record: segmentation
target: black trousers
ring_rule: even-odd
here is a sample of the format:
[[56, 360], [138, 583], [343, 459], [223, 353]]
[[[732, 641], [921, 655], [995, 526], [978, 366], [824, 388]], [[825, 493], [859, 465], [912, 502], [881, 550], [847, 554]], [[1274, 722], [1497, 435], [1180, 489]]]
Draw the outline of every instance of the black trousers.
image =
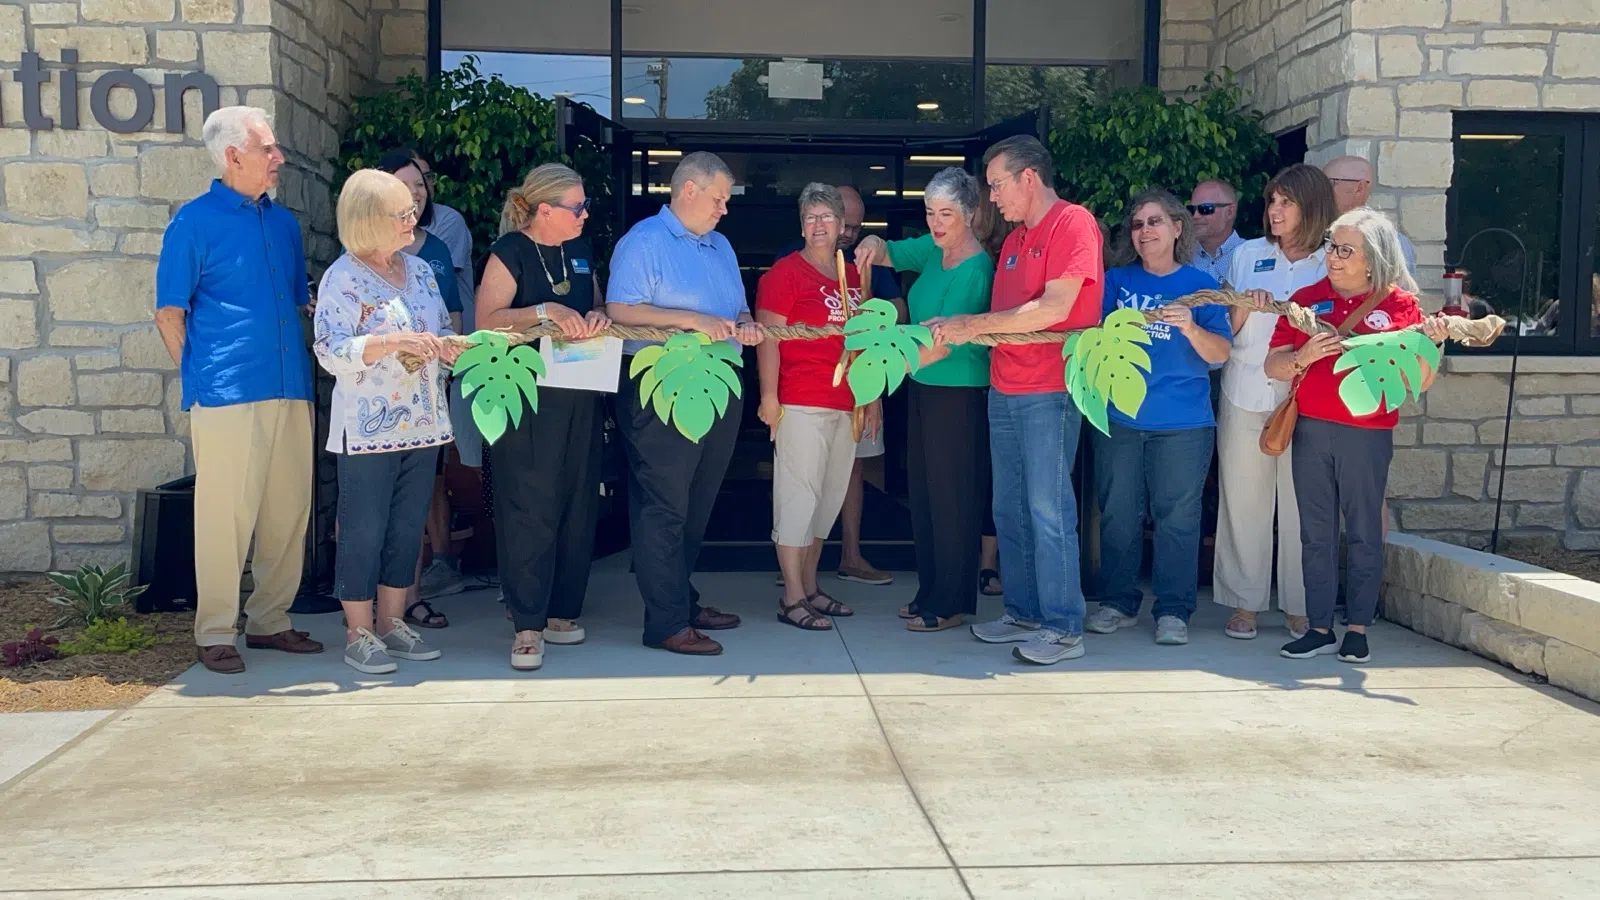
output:
[[538, 412], [524, 411], [521, 423], [488, 447], [494, 480], [494, 518], [501, 585], [517, 631], [543, 631], [548, 617], [571, 619], [580, 617], [589, 579], [598, 509], [604, 397], [594, 392], [541, 387]]
[[1339, 583], [1340, 524], [1342, 515], [1348, 558], [1345, 595], [1349, 624], [1365, 626], [1373, 623], [1381, 595], [1384, 558], [1382, 509], [1393, 448], [1391, 430], [1355, 427], [1302, 416], [1297, 422], [1293, 439], [1292, 473], [1299, 507], [1303, 573], [1310, 624], [1315, 629], [1331, 629]]
[[975, 613], [981, 537], [989, 480], [987, 388], [931, 386], [912, 381], [908, 390], [908, 473], [910, 508], [918, 572], [919, 587], [914, 602], [918, 613], [940, 617]]
[[[661, 421], [652, 406], [640, 403], [637, 378], [625, 381], [617, 398], [618, 422], [628, 456], [630, 531], [634, 568], [644, 607], [644, 644], [655, 645], [689, 627], [699, 612], [698, 595], [690, 581], [712, 511], [735, 447], [743, 409], [742, 398], [730, 397], [729, 406], [697, 444], [687, 439], [672, 425]], [[623, 372], [631, 367], [631, 357], [624, 357]]]

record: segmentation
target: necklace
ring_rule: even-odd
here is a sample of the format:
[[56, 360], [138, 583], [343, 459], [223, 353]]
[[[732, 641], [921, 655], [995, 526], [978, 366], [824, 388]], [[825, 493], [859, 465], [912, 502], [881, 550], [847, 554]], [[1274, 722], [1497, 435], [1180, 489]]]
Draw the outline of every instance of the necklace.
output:
[[544, 258], [542, 250], [539, 244], [535, 243], [536, 254], [540, 262], [554, 295], [558, 297], [566, 296], [570, 292], [571, 286], [567, 273], [564, 249], [564, 245], [560, 245], [562, 279], [559, 283], [555, 281], [549, 270]]
[[352, 254], [353, 258], [370, 272], [384, 281], [392, 285], [394, 275], [399, 274], [403, 276], [404, 272], [404, 262], [398, 252], [391, 257], [391, 262], [384, 266], [381, 272], [361, 258]]

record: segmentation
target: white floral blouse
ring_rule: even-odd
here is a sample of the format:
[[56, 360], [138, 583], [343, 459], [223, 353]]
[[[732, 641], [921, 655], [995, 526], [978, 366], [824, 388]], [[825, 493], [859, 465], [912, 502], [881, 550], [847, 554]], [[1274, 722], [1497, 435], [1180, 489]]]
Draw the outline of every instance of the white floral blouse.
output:
[[369, 366], [362, 360], [367, 341], [373, 337], [411, 332], [453, 334], [432, 266], [413, 255], [400, 253], [406, 264], [406, 289], [398, 289], [346, 252], [329, 267], [322, 278], [316, 299], [314, 352], [321, 366], [336, 378], [327, 451], [338, 453], [361, 454], [426, 448], [447, 444], [454, 439], [448, 411], [447, 375], [441, 363], [433, 360], [414, 373], [407, 372], [393, 352]]

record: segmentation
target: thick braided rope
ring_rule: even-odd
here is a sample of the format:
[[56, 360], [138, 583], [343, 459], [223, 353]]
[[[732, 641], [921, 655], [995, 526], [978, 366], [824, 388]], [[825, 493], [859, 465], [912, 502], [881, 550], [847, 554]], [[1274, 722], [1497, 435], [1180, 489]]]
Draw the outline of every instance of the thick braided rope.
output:
[[[1317, 318], [1313, 310], [1288, 302], [1273, 302], [1260, 306], [1247, 295], [1229, 290], [1201, 290], [1168, 303], [1190, 308], [1208, 305], [1220, 305], [1276, 314], [1286, 317], [1293, 327], [1307, 334], [1334, 333], [1337, 329]], [[1497, 316], [1474, 319], [1446, 315], [1443, 319], [1450, 339], [1468, 346], [1488, 346], [1498, 337], [1505, 323]], [[969, 343], [987, 346], [1026, 344], [1061, 344], [1078, 331], [1042, 331], [1027, 333], [1000, 333], [975, 336]], [[840, 336], [845, 332], [838, 326], [785, 325], [764, 327], [764, 333], [767, 340], [812, 340]], [[681, 330], [613, 323], [596, 335], [638, 340], [661, 341], [685, 332]], [[506, 335], [510, 346], [525, 344], [546, 336], [561, 337], [560, 329], [553, 324], [544, 323], [523, 331]], [[400, 353], [399, 358], [408, 370], [415, 371], [423, 361], [407, 353]], [[464, 348], [473, 344], [470, 336], [450, 336], [442, 340]], [[1144, 311], [1148, 323], [1160, 320], [1160, 311]]]

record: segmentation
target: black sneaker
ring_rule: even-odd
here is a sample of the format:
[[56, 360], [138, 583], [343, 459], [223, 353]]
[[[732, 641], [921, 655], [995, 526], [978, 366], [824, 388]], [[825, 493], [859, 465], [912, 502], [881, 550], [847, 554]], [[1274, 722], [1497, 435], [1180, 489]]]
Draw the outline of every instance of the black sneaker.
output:
[[1346, 631], [1338, 653], [1338, 660], [1349, 663], [1366, 663], [1370, 661], [1371, 657], [1366, 634], [1352, 631]]
[[1326, 633], [1310, 630], [1304, 636], [1283, 646], [1279, 652], [1283, 657], [1295, 659], [1306, 659], [1321, 655], [1330, 654], [1336, 651], [1338, 641], [1331, 632]]

